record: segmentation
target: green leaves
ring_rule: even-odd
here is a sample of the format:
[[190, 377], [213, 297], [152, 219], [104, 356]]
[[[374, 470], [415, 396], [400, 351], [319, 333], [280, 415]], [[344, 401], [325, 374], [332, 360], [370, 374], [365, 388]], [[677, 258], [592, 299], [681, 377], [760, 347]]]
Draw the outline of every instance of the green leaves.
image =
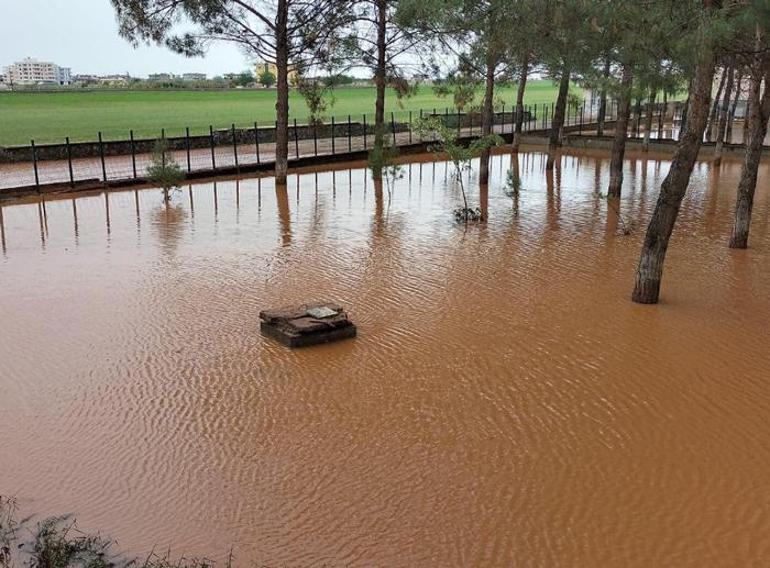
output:
[[169, 201], [168, 190], [179, 186], [183, 180], [185, 176], [181, 168], [168, 153], [168, 142], [164, 139], [160, 139], [156, 141], [153, 152], [151, 165], [147, 169], [148, 177], [152, 183], [163, 189], [165, 201]]

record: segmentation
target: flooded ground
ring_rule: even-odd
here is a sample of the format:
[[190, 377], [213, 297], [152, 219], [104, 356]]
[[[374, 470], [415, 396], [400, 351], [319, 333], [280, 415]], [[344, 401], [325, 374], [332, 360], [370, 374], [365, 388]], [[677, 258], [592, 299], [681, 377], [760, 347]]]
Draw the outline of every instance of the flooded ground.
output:
[[[363, 168], [291, 176], [288, 191], [275, 190], [270, 179], [201, 184], [186, 188], [165, 208], [158, 189], [2, 206], [3, 248], [0, 264], [0, 493], [17, 495], [27, 513], [75, 512], [83, 527], [117, 537], [121, 548], [140, 555], [153, 548], [223, 560], [232, 546], [237, 563], [278, 566], [759, 566], [770, 561], [770, 350], [766, 347], [770, 294], [767, 165], [763, 163], [749, 251], [727, 250], [739, 162], [697, 165], [668, 256], [661, 306], [638, 306], [628, 300], [645, 223], [669, 164], [652, 159], [628, 160], [621, 219], [595, 191], [606, 191], [608, 160], [594, 155], [567, 156], [549, 185], [541, 153], [519, 155], [523, 190], [515, 200], [502, 189], [512, 156], [494, 156], [492, 182], [481, 200], [489, 222], [464, 228], [451, 221], [451, 210], [462, 202], [444, 162], [409, 165], [391, 193], [376, 191]], [[340, 301], [360, 326], [358, 340], [292, 352], [258, 335], [259, 309], [316, 298]]]

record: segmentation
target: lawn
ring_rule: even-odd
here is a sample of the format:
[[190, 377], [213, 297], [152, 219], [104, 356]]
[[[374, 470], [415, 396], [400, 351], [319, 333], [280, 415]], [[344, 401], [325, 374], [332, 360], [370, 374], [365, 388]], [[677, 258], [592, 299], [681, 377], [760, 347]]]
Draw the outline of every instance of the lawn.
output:
[[[37, 143], [62, 142], [67, 135], [73, 141], [88, 141], [97, 139], [97, 132], [101, 131], [105, 139], [126, 139], [131, 128], [137, 138], [158, 136], [164, 127], [168, 136], [183, 135], [186, 126], [195, 134], [208, 132], [209, 125], [219, 128], [227, 128], [233, 123], [241, 127], [253, 126], [254, 121], [267, 125], [274, 121], [275, 90], [228, 90], [223, 91], [106, 91], [42, 93], [0, 93], [0, 146], [27, 144], [33, 138]], [[360, 121], [363, 113], [372, 121], [375, 93], [373, 88], [343, 88], [335, 91], [335, 104], [326, 113], [327, 117], [335, 116], [337, 120], [347, 120], [347, 114]], [[397, 118], [407, 118], [410, 110], [416, 115], [421, 110], [443, 109], [452, 104], [451, 99], [438, 97], [430, 86], [422, 86], [416, 95], [405, 100], [401, 107], [391, 92], [387, 98], [387, 111], [396, 113]], [[524, 104], [552, 103], [556, 98], [556, 88], [550, 80], [528, 82]], [[292, 91], [290, 102], [291, 118], [304, 123], [309, 112], [301, 96]], [[498, 88], [498, 96], [510, 109], [516, 95], [516, 86]], [[573, 93], [579, 95], [580, 89], [573, 86]]]

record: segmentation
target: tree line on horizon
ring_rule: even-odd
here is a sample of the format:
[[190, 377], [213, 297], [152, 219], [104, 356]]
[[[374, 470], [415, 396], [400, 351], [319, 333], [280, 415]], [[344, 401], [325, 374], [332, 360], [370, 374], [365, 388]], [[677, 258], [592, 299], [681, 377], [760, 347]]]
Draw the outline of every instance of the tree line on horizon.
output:
[[[469, 103], [480, 88], [484, 93], [479, 107], [482, 137], [492, 134], [497, 85], [514, 80], [518, 85], [514, 122], [513, 151], [519, 149], [524, 118], [523, 103], [528, 78], [535, 72], [551, 78], [559, 87], [550, 127], [546, 170], [551, 172], [558, 157], [571, 83], [576, 82], [599, 94], [598, 121], [602, 130], [609, 99], [617, 101], [607, 198], [618, 199], [622, 192], [625, 143], [632, 110], [648, 104], [647, 120], [656, 100], [684, 90], [687, 96], [679, 143], [647, 229], [631, 298], [638, 303], [658, 303], [666, 250], [708, 125], [710, 138], [717, 139], [716, 160], [720, 160], [730, 109], [747, 83], [746, 154], [738, 187], [734, 225], [729, 247], [747, 248], [757, 173], [770, 112], [770, 88], [762, 88], [770, 78], [770, 0], [112, 0], [122, 36], [133, 42], [156, 42], [188, 56], [202, 55], [210, 42], [232, 42], [256, 58], [276, 65], [276, 184], [286, 184], [288, 166], [290, 70], [299, 70], [298, 86], [313, 113], [324, 109], [324, 82], [304, 78], [341, 74], [355, 68], [370, 70], [376, 88], [373, 155], [383, 154], [386, 144], [385, 95], [390, 86], [398, 97], [410, 96], [415, 84], [407, 79], [418, 64], [424, 74], [442, 78], [439, 88], [452, 95], [458, 110]], [[480, 184], [488, 183], [490, 146], [484, 145], [480, 158]], [[721, 73], [720, 88], [712, 105], [712, 87], [716, 72]], [[382, 180], [382, 166], [372, 168], [375, 180]]]

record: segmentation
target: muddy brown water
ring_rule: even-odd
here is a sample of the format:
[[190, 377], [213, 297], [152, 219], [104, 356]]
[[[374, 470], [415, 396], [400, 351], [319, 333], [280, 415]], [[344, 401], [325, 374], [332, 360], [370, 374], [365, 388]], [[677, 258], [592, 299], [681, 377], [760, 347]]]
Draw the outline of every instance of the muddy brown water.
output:
[[[594, 190], [606, 191], [608, 160], [593, 154], [567, 156], [549, 185], [541, 153], [519, 155], [523, 191], [515, 201], [502, 189], [512, 156], [495, 155], [486, 200], [487, 224], [462, 228], [450, 219], [461, 199], [444, 162], [414, 163], [381, 199], [362, 168], [293, 176], [286, 191], [276, 190], [270, 179], [205, 183], [183, 189], [166, 208], [157, 188], [2, 206], [3, 247], [0, 259], [0, 493], [16, 495], [26, 513], [75, 513], [82, 528], [117, 537], [121, 549], [140, 556], [153, 548], [223, 560], [232, 546], [236, 563], [275, 566], [761, 566], [770, 564], [770, 354], [767, 335], [770, 310], [770, 233], [768, 229], [768, 164], [763, 164], [749, 251], [729, 251], [727, 245], [740, 162], [698, 163], [670, 249], [661, 306], [637, 306], [628, 301], [644, 227], [669, 162], [642, 158], [628, 160], [621, 219]], [[292, 352], [258, 335], [259, 309], [314, 298], [330, 298], [345, 305], [360, 328], [358, 340]]]

